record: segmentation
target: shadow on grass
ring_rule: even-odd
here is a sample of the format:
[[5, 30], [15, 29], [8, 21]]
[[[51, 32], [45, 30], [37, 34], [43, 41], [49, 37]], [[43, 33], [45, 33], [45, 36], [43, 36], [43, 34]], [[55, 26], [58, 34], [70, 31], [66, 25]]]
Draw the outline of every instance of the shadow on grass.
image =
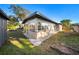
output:
[[25, 37], [21, 30], [17, 29], [19, 30], [12, 31], [9, 31], [8, 33], [9, 37], [8, 35], [9, 39], [15, 39], [19, 42], [24, 45], [25, 44], [31, 44], [32, 45], [28, 39], [28, 38]]
[[39, 48], [33, 46], [26, 37], [22, 34], [21, 30], [16, 30], [14, 31], [8, 31], [8, 42], [5, 43], [0, 49], [0, 55], [15, 55], [13, 54], [17, 55], [21, 55], [19, 54], [24, 55], [26, 54], [26, 55], [39, 54], [40, 52], [39, 53]]

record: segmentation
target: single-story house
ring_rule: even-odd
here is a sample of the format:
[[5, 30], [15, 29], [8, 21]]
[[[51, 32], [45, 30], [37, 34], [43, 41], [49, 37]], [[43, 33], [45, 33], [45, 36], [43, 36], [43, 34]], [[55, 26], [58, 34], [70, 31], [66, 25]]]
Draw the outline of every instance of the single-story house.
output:
[[24, 26], [23, 27], [24, 31], [23, 31], [25, 36], [28, 38], [29, 38], [29, 39], [32, 43], [33, 44], [36, 46], [40, 45], [44, 40], [48, 39], [51, 35], [56, 33], [60, 31], [62, 31], [62, 25], [58, 23], [51, 20], [45, 16], [40, 13], [36, 11], [37, 12], [35, 12], [31, 14], [22, 22]]
[[7, 20], [9, 20], [7, 16], [4, 12], [4, 11], [0, 9], [0, 47], [1, 47], [3, 43], [7, 40]]
[[72, 24], [73, 31], [78, 32], [79, 34], [79, 24]]

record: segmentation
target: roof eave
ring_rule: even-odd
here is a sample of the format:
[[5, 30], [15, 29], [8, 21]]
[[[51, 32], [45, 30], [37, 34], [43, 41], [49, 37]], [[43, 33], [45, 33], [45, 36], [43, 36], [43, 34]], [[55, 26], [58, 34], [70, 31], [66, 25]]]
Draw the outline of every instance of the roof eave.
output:
[[45, 20], [50, 22], [53, 23], [58, 24], [58, 23], [51, 20], [38, 14], [34, 14], [34, 15], [25, 19], [22, 23], [23, 24], [27, 22], [29, 18], [30, 19], [35, 18], [35, 17], [45, 19]]
[[0, 10], [0, 14], [4, 19], [9, 20], [9, 18], [6, 14], [1, 8]]

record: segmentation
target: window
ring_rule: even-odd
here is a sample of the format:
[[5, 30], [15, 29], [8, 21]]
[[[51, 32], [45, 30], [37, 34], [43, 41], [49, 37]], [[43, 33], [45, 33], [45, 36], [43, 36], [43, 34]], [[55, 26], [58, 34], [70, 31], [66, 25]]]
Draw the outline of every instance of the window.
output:
[[31, 25], [30, 31], [35, 32], [35, 25]]
[[38, 24], [38, 31], [44, 30], [45, 32], [48, 28], [48, 26], [46, 25], [41, 25], [40, 21]]
[[41, 30], [42, 30], [42, 26], [40, 22], [38, 22], [38, 31]]

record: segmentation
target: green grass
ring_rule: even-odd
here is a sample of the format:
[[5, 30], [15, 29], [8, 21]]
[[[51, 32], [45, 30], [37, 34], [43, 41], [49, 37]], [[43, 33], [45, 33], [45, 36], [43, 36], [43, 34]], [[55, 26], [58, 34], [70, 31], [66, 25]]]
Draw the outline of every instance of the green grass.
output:
[[[9, 37], [8, 35], [9, 39], [0, 49], [0, 54], [5, 54], [10, 55], [8, 54], [12, 55], [11, 54], [13, 55], [14, 54], [38, 54], [39, 50], [40, 51], [38, 47], [34, 47], [29, 41], [29, 40], [22, 35], [19, 31], [10, 31], [9, 33], [8, 31]], [[38, 53], [35, 53], [36, 52]]]
[[59, 41], [64, 43], [65, 44], [69, 46], [73, 46], [72, 47], [79, 50], [79, 33], [62, 33], [58, 36], [60, 37], [59, 40]]
[[[54, 44], [63, 44], [67, 46], [69, 46], [73, 48], [74, 48], [74, 49], [79, 51], [79, 33], [73, 33], [75, 32], [70, 33], [60, 32], [57, 34], [51, 36], [53, 37], [51, 37], [43, 43], [42, 43], [41, 47], [43, 47], [43, 49], [48, 49], [49, 50], [50, 46]], [[51, 52], [49, 52], [49, 53], [50, 53]], [[57, 54], [58, 54], [58, 53], [57, 52]]]
[[65, 32], [61, 33], [63, 32], [54, 35], [48, 39], [43, 42], [40, 46], [36, 47], [31, 44], [31, 42], [29, 42], [29, 40], [22, 34], [21, 30], [16, 30], [14, 31], [9, 31], [8, 34], [8, 40], [0, 49], [0, 54], [3, 55], [39, 55], [37, 54], [46, 55], [44, 54], [48, 55], [49, 53], [49, 55], [56, 54], [60, 54], [60, 53], [56, 51], [51, 49], [50, 46], [53, 44], [63, 43], [67, 45], [72, 46], [75, 48], [79, 49], [78, 45], [79, 47], [79, 33], [63, 33]]

